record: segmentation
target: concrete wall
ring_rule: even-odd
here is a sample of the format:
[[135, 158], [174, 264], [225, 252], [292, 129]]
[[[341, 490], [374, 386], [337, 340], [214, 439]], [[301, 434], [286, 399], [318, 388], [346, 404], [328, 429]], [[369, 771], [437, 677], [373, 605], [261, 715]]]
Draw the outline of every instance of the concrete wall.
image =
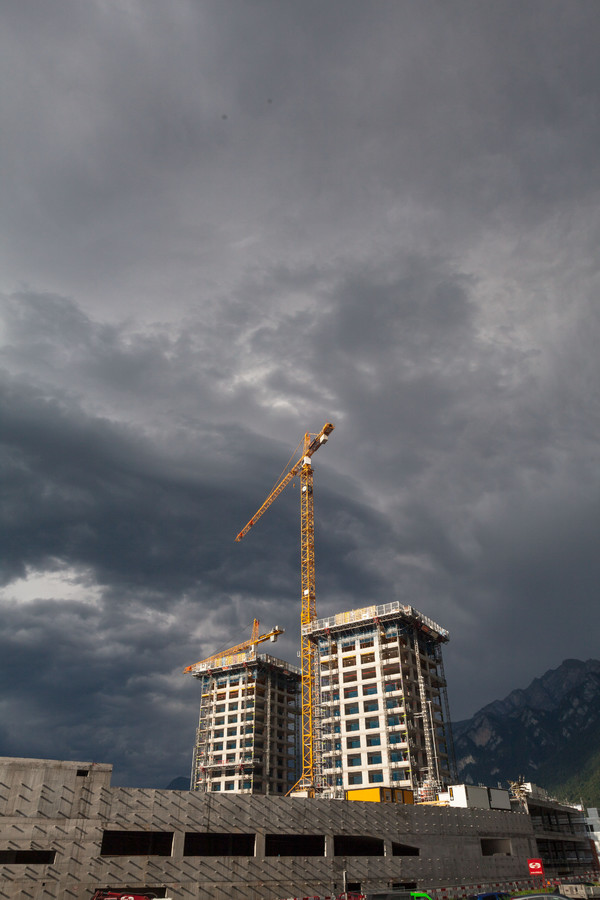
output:
[[[451, 884], [498, 884], [527, 878], [527, 858], [536, 854], [530, 816], [521, 812], [512, 812], [243, 795], [223, 795], [109, 787], [111, 766], [86, 763], [0, 758], [0, 850], [56, 850], [56, 859], [52, 865], [0, 864], [0, 899], [5, 900], [72, 900], [91, 897], [97, 887], [168, 886], [168, 896], [181, 900], [257, 900], [325, 894], [342, 889], [343, 872], [363, 889], [383, 889], [393, 882], [416, 883], [422, 889]], [[171, 831], [174, 835], [171, 856], [101, 856], [102, 835], [105, 830]], [[185, 832], [254, 834], [255, 856], [184, 856]], [[267, 835], [324, 835], [324, 856], [264, 856]], [[383, 841], [385, 856], [335, 856], [335, 836], [369, 836]], [[481, 838], [509, 838], [511, 855], [483, 856]], [[419, 856], [393, 856], [393, 843], [418, 848]]]

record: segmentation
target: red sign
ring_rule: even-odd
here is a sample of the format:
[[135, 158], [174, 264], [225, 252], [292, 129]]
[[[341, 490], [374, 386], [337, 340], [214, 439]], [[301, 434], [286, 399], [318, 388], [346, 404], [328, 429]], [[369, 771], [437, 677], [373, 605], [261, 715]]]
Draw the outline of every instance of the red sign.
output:
[[541, 859], [528, 859], [528, 864], [529, 874], [535, 876], [543, 876], [544, 874], [543, 864]]

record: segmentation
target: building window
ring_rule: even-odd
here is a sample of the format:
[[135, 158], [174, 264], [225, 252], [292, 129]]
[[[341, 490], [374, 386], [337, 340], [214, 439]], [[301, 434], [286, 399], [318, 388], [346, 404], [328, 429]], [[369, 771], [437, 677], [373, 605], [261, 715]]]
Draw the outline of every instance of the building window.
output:
[[406, 751], [392, 750], [390, 753], [390, 759], [392, 763], [404, 762], [408, 760], [408, 755]]
[[237, 728], [233, 727], [234, 728], [229, 727], [228, 729], [227, 727], [227, 735], [230, 736], [235, 736], [237, 733]]
[[398, 708], [401, 704], [399, 696], [398, 698], [386, 698], [386, 708], [391, 709]]
[[359, 720], [350, 720], [346, 722], [346, 730], [347, 732], [354, 731], [358, 731], [359, 729]]
[[368, 753], [367, 757], [368, 761], [368, 765], [382, 764], [382, 756], [381, 752]]
[[374, 729], [379, 728], [379, 717], [373, 717], [365, 719], [365, 727], [368, 729]]
[[344, 673], [343, 678], [343, 682], [345, 683], [349, 683], [357, 680], [357, 671], [355, 670], [350, 672]]
[[481, 846], [481, 851], [483, 856], [512, 856], [512, 846], [510, 838], [489, 838], [480, 838]]
[[355, 785], [362, 784], [362, 773], [348, 773], [348, 781], [349, 785]]
[[348, 739], [347, 737], [346, 744], [347, 749], [355, 749], [360, 748], [360, 737], [353, 737]]
[[379, 783], [383, 782], [383, 772], [380, 770], [377, 770], [369, 772], [369, 783]]
[[344, 688], [344, 699], [356, 698], [358, 695], [358, 687]]
[[359, 711], [359, 706], [357, 702], [352, 704], [345, 704], [345, 715], [358, 715]]
[[265, 857], [291, 856], [295, 857], [312, 856], [325, 856], [325, 835], [294, 834], [288, 835], [287, 834], [265, 834]]
[[361, 754], [351, 754], [353, 755], [348, 755], [347, 759], [347, 763], [348, 767], [361, 767]]
[[225, 782], [224, 789], [226, 791], [233, 791], [234, 789], [234, 783], [235, 782], [231, 781], [229, 782]]
[[224, 717], [220, 717], [216, 719], [215, 720], [215, 725], [224, 725], [225, 720]]
[[388, 715], [387, 720], [388, 726], [395, 726], [400, 725], [400, 716], [396, 714], [390, 714], [392, 715]]
[[363, 685], [363, 695], [372, 695], [377, 693], [378, 687], [377, 689], [377, 684], [371, 684], [367, 685]]
[[229, 749], [236, 749], [236, 743], [238, 743], [234, 740], [232, 741], [230, 740], [226, 742], [226, 748]]
[[393, 745], [401, 743], [404, 741], [404, 736], [399, 732], [389, 734], [389, 743]]
[[374, 641], [371, 637], [371, 639], [364, 639], [360, 640], [360, 648], [363, 649], [374, 646]]
[[371, 679], [376, 677], [376, 672], [375, 668], [370, 668], [372, 669], [366, 669], [362, 670], [362, 676], [363, 680]]
[[221, 784], [218, 782], [216, 782], [212, 784], [211, 789], [213, 792], [220, 791], [221, 789]]
[[366, 743], [368, 747], [376, 746], [380, 746], [381, 742], [381, 737], [378, 733], [377, 735], [368, 735], [366, 739]]
[[342, 663], [343, 668], [348, 668], [352, 667], [356, 665], [356, 656], [351, 656], [343, 658]]
[[378, 711], [378, 700], [370, 700], [368, 701], [364, 701], [363, 705], [365, 712], [373, 712]]
[[225, 833], [202, 833], [186, 832], [184, 842], [183, 856], [254, 856], [255, 834]]
[[56, 851], [52, 850], [16, 850], [0, 850], [0, 864], [33, 865], [50, 865], [54, 864]]
[[363, 665], [373, 663], [375, 662], [375, 656], [374, 652], [370, 653], [366, 653], [361, 655], [361, 664]]
[[341, 646], [342, 651], [343, 653], [354, 649], [355, 647], [355, 640], [350, 640], [352, 641], [344, 641]]
[[127, 831], [105, 830], [103, 834], [100, 854], [104, 856], [110, 855], [123, 856], [170, 856], [172, 852], [173, 832], [151, 831]]
[[[334, 856], [384, 856], [384, 843], [383, 839], [369, 836], [355, 835], [334, 835]], [[350, 889], [349, 883], [347, 888]], [[387, 896], [384, 892], [383, 896]]]

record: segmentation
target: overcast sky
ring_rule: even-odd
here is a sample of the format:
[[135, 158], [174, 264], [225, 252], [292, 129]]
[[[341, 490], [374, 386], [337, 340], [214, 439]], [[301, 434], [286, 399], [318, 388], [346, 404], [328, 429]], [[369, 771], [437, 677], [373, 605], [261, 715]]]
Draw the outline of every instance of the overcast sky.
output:
[[249, 635], [252, 619], [286, 628], [286, 636], [268, 650], [295, 663], [300, 640], [299, 490], [290, 486], [240, 545], [233, 538], [264, 499], [304, 433], [335, 423], [330, 441], [315, 457], [317, 606], [320, 616], [394, 599], [415, 606], [451, 632], [444, 654], [452, 718], [462, 719], [569, 658], [598, 658], [600, 475], [599, 445], [600, 5], [592, 0], [288, 0], [3, 0], [0, 36], [2, 227], [0, 240], [2, 525], [0, 754], [114, 762], [114, 783], [160, 787], [189, 772], [200, 687], [182, 668]]

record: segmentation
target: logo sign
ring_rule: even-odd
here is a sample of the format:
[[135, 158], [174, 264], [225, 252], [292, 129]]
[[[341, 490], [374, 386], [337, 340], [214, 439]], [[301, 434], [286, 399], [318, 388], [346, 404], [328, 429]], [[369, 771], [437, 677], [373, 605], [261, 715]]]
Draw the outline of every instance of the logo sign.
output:
[[528, 864], [529, 874], [535, 876], [543, 876], [544, 872], [542, 860], [538, 858], [539, 859], [528, 859]]

